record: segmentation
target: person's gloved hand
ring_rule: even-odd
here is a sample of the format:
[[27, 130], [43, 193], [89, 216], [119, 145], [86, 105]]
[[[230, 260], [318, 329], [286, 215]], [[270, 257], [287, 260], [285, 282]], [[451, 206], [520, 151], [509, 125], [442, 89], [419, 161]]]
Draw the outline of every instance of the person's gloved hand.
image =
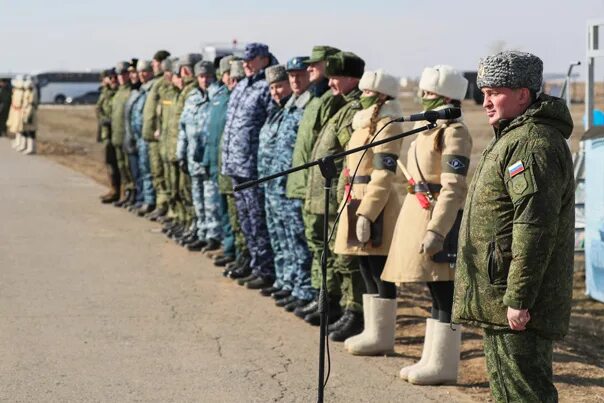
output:
[[442, 251], [444, 244], [444, 237], [436, 232], [428, 230], [425, 235], [420, 247], [420, 253], [423, 253], [432, 256], [438, 252]]
[[183, 160], [179, 160], [178, 163], [178, 165], [181, 171], [186, 174], [188, 175], [189, 173], [188, 168], [187, 161]]
[[371, 221], [365, 217], [360, 214], [357, 219], [356, 228], [356, 235], [359, 242], [364, 243], [368, 242], [370, 238], [371, 234]]
[[160, 134], [161, 134], [159, 129], [155, 131], [154, 134], [153, 133], [155, 139], [159, 139], [160, 138]]

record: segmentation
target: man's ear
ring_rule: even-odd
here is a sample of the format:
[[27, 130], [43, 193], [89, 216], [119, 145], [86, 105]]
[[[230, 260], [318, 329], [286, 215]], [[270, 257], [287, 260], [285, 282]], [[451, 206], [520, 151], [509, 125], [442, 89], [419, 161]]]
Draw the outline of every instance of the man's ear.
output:
[[530, 105], [532, 102], [532, 98], [530, 90], [527, 88], [521, 88], [520, 90], [519, 99], [519, 103], [525, 105]]

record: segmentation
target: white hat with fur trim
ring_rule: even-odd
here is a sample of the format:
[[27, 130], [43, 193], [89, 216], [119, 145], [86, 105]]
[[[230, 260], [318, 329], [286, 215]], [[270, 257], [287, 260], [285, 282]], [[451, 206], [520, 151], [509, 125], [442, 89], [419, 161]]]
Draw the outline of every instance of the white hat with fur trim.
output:
[[395, 77], [386, 73], [381, 69], [374, 71], [365, 71], [360, 81], [358, 86], [360, 90], [366, 90], [373, 91], [390, 96], [390, 97], [395, 98], [399, 95], [400, 89], [400, 85], [399, 80]]
[[459, 72], [451, 66], [445, 65], [437, 65], [433, 67], [427, 67], [423, 70], [419, 84], [419, 88], [422, 90], [429, 91], [454, 100], [464, 100], [468, 85], [468, 80]]

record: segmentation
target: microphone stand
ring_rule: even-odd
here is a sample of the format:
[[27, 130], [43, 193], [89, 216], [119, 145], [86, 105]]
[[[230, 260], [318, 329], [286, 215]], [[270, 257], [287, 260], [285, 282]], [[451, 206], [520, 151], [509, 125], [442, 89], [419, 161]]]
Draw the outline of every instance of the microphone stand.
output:
[[[329, 251], [329, 219], [328, 221], [330, 198], [330, 192], [333, 179], [337, 177], [337, 169], [334, 160], [352, 154], [356, 153], [418, 133], [435, 128], [438, 117], [434, 116], [425, 116], [430, 120], [427, 125], [381, 140], [369, 143], [365, 145], [331, 155], [322, 158], [278, 173], [254, 180], [248, 181], [235, 186], [234, 191], [240, 191], [283, 176], [318, 165], [325, 180], [323, 227], [323, 249], [321, 263], [322, 284], [319, 294], [320, 334], [319, 365], [319, 370], [317, 400], [319, 403], [323, 403], [324, 395], [324, 386], [325, 354], [327, 330], [328, 323], [327, 312], [328, 301], [326, 289], [327, 263], [327, 255]], [[402, 122], [402, 120], [397, 119], [387, 123]]]

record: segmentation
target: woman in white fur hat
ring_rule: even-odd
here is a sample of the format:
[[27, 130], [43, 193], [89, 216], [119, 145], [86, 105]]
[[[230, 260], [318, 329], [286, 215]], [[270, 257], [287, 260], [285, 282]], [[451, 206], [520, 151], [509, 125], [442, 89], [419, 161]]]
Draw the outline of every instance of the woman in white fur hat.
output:
[[[355, 255], [359, 257], [362, 276], [366, 284], [367, 294], [363, 294], [364, 328], [362, 333], [347, 339], [345, 345], [349, 352], [359, 355], [371, 355], [385, 353], [393, 350], [396, 319], [396, 285], [380, 280], [391, 242], [395, 223], [402, 204], [403, 192], [402, 178], [395, 179], [397, 171], [397, 161], [403, 140], [397, 140], [368, 150], [366, 154], [356, 153], [346, 157], [344, 173], [346, 186], [342, 203], [346, 205], [346, 210], [340, 219], [336, 237], [335, 253], [345, 255]], [[358, 87], [363, 91], [360, 101], [363, 109], [356, 113], [352, 122], [353, 133], [347, 147], [352, 148], [367, 144], [373, 140], [382, 140], [402, 132], [401, 123], [393, 123], [384, 128], [391, 120], [402, 115], [401, 105], [397, 99], [399, 88], [399, 80], [381, 70], [364, 72]], [[356, 176], [352, 177], [358, 164]]]
[[[409, 181], [414, 180], [416, 184], [408, 187], [409, 193], [399, 214], [391, 249], [382, 276], [383, 280], [393, 282], [426, 282], [432, 297], [432, 317], [427, 320], [423, 352], [419, 362], [401, 370], [400, 376], [411, 383], [430, 385], [456, 382], [458, 369], [461, 338], [461, 327], [451, 325], [454, 271], [459, 225], [467, 191], [466, 177], [469, 167], [472, 143], [469, 131], [460, 119], [443, 122], [434, 129], [420, 133], [410, 147], [407, 158], [406, 173]], [[459, 107], [467, 89], [467, 80], [450, 66], [439, 65], [424, 69], [419, 84], [422, 94], [422, 103], [425, 110], [436, 110], [449, 107]]]

